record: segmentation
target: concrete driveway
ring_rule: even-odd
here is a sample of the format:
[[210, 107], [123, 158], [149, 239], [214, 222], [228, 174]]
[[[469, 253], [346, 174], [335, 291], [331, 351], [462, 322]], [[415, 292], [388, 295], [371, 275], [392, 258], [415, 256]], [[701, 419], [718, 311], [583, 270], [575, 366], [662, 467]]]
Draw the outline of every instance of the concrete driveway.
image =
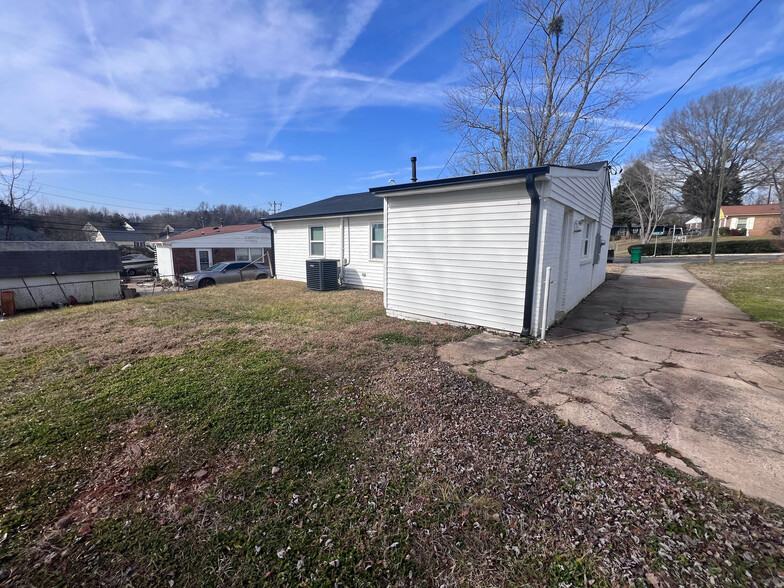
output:
[[630, 265], [620, 278], [607, 281], [572, 312], [563, 325], [550, 331], [546, 344], [526, 346], [512, 338], [486, 333], [441, 348], [440, 357], [465, 373], [471, 373], [530, 402], [551, 407], [563, 420], [609, 434], [631, 451], [654, 454], [659, 460], [695, 476], [709, 475], [743, 492], [784, 506], [784, 343], [686, 271], [680, 263]]

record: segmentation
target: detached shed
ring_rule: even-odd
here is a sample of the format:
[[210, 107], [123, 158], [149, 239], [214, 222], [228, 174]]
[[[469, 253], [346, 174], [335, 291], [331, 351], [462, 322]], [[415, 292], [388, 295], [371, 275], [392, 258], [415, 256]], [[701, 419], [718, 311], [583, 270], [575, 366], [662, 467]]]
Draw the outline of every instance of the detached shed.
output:
[[[388, 316], [480, 326], [503, 331], [538, 335], [602, 283], [605, 277], [607, 249], [612, 220], [608, 166], [603, 162], [579, 166], [548, 166], [371, 188], [371, 193], [384, 198], [384, 224], [386, 231], [384, 301]], [[544, 288], [548, 267], [550, 279], [549, 288]]]
[[54, 304], [68, 304], [71, 296], [81, 303], [121, 299], [120, 273], [122, 269], [120, 249], [113, 243], [40, 241], [1, 241], [0, 246], [0, 290], [14, 291], [15, 307], [21, 309], [48, 307]]

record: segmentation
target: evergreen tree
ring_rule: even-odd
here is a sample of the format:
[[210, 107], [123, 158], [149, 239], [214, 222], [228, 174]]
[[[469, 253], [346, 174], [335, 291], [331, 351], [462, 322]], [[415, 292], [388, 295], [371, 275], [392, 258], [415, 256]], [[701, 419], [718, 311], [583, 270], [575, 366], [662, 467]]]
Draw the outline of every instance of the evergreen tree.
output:
[[[717, 168], [710, 173], [700, 172], [694, 172], [686, 180], [681, 189], [683, 205], [687, 212], [701, 218], [703, 228], [711, 228], [716, 204], [716, 196], [718, 192], [720, 169]], [[732, 164], [726, 170], [725, 175], [722, 205], [738, 205], [742, 204], [744, 186], [739, 174], [738, 165]]]

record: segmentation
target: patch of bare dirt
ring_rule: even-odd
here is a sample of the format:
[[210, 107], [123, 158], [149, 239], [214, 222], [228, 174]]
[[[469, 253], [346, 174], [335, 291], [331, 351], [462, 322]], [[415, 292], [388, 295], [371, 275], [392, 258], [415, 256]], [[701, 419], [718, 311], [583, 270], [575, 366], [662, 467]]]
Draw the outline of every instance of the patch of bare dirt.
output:
[[765, 355], [760, 357], [760, 361], [779, 367], [784, 367], [784, 350], [778, 350]]

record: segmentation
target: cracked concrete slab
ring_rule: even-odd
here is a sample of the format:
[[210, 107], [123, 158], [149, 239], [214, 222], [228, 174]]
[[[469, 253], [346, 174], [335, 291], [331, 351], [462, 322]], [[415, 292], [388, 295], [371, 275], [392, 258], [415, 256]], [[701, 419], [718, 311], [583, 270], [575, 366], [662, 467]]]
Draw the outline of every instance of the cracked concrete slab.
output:
[[526, 347], [510, 338], [486, 333], [440, 348], [440, 357], [464, 372], [469, 372], [528, 401], [552, 408], [560, 418], [590, 429], [618, 436], [615, 441], [636, 452], [646, 452], [646, 446], [656, 448], [656, 458], [691, 475], [707, 474], [733, 488], [784, 506], [784, 368], [760, 361], [763, 356], [784, 349], [784, 342], [688, 273], [680, 264], [642, 264], [628, 267], [619, 280], [608, 281], [578, 306], [561, 326], [551, 330], [546, 343]]

